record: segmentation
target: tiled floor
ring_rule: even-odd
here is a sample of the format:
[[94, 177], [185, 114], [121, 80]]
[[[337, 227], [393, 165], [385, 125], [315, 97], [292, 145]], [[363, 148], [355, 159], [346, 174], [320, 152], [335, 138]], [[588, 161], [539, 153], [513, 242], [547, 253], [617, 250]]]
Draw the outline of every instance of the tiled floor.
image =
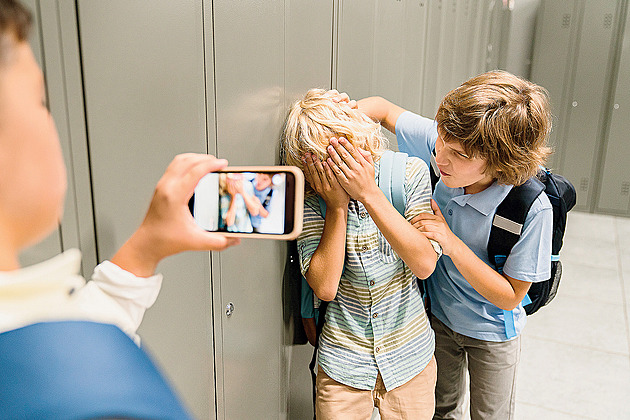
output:
[[629, 324], [630, 302], [630, 218], [623, 218], [574, 212], [570, 214], [561, 257], [564, 270], [559, 292], [554, 301], [529, 318], [522, 337], [522, 357], [517, 380], [516, 420], [547, 420], [592, 419], [613, 420], [630, 419], [630, 329]]
[[561, 259], [564, 271], [558, 295], [552, 303], [529, 318], [523, 334], [522, 356], [517, 385], [517, 419], [630, 419], [630, 333], [628, 316], [630, 311], [630, 219], [574, 212], [570, 213]]

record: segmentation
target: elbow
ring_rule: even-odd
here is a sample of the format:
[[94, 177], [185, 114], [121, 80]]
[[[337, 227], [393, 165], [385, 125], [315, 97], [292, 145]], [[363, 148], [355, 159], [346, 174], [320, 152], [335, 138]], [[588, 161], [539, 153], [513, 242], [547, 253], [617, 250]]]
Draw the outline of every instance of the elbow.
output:
[[421, 280], [423, 280], [427, 278], [432, 274], [435, 269], [435, 263], [431, 264], [423, 264], [422, 266], [418, 267], [417, 267], [413, 270], [413, 274]]
[[518, 301], [503, 302], [501, 305], [496, 305], [501, 309], [507, 311], [511, 311], [515, 309], [519, 304], [522, 300], [522, 299]]
[[423, 280], [429, 277], [433, 272], [435, 270], [436, 262], [435, 260], [431, 261], [426, 261], [422, 263], [417, 265], [412, 271], [415, 276]]
[[314, 291], [317, 297], [323, 301], [332, 301], [336, 297], [337, 289], [335, 288], [321, 288], [318, 290]]

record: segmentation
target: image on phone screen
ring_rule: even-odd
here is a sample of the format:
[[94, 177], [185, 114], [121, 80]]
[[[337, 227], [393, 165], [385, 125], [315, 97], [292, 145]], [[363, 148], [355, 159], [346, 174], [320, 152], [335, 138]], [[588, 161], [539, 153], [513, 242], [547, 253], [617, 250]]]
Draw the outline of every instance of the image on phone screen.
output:
[[293, 230], [293, 192], [294, 175], [289, 172], [219, 172], [208, 174], [202, 178], [195, 189], [193, 197], [190, 202], [190, 209], [197, 224], [207, 231], [228, 232], [244, 234], [251, 233], [281, 235]]

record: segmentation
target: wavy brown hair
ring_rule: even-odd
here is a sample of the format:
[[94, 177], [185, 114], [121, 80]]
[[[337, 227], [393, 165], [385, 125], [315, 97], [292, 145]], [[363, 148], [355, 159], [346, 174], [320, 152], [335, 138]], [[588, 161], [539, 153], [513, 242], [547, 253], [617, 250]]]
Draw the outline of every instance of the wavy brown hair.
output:
[[542, 87], [504, 71], [492, 71], [471, 78], [460, 86], [447, 94], [440, 104], [436, 116], [438, 131], [445, 141], [458, 141], [467, 155], [487, 159], [486, 171], [503, 184], [520, 185], [537, 173], [539, 166], [544, 164], [551, 151], [548, 145], [548, 139], [551, 131], [552, 121], [547, 91]]
[[21, 3], [15, 0], [0, 0], [0, 59], [5, 57], [7, 53], [7, 49], [11, 47], [11, 43], [7, 41], [7, 37], [12, 37], [19, 42], [26, 41], [28, 37], [32, 23], [32, 15]]

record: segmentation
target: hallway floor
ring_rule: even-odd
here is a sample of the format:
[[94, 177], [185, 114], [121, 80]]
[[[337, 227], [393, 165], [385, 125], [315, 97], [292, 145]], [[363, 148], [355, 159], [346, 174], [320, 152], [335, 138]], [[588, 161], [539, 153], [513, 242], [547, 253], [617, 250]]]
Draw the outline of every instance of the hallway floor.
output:
[[569, 214], [568, 224], [561, 256], [564, 271], [558, 295], [554, 301], [529, 318], [523, 334], [521, 363], [517, 381], [516, 418], [520, 420], [537, 419], [630, 419], [630, 405], [628, 401], [630, 394], [630, 330], [629, 323], [630, 301], [630, 219], [617, 217], [584, 213], [574, 211]]

